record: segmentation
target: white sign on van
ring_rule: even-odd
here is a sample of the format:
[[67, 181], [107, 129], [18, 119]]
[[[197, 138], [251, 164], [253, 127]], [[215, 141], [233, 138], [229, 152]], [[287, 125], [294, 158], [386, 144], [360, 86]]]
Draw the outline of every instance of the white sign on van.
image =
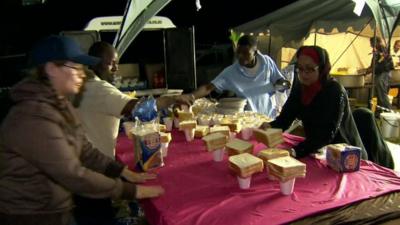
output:
[[[109, 31], [116, 31], [120, 29], [122, 22], [123, 17], [121, 16], [108, 16], [106, 17], [97, 17], [91, 20], [87, 25], [84, 30]], [[161, 29], [174, 28], [176, 27], [169, 18], [165, 17], [157, 16], [153, 16], [146, 24], [144, 27], [144, 30], [156, 30]]]

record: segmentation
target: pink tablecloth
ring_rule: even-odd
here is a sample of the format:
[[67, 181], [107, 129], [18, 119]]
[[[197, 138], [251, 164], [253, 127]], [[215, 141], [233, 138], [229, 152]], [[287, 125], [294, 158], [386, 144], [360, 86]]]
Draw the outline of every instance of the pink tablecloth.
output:
[[[158, 170], [158, 179], [150, 184], [161, 184], [167, 192], [160, 198], [142, 201], [146, 216], [151, 224], [184, 225], [203, 224], [207, 225], [216, 224], [282, 224], [315, 214], [321, 213], [344, 205], [395, 191], [400, 190], [400, 179], [394, 172], [367, 161], [362, 162], [360, 171], [353, 173], [338, 173], [328, 168], [324, 162], [311, 158], [302, 159], [307, 165], [307, 173], [306, 178], [300, 178], [296, 180], [294, 192], [291, 196], [281, 195], [278, 181], [269, 181], [266, 177], [265, 172], [252, 175], [251, 189], [245, 190], [239, 189], [236, 177], [228, 170], [227, 155], [222, 162], [213, 162], [211, 154], [206, 151], [202, 141], [198, 139], [189, 143], [185, 142], [183, 133], [173, 130], [173, 139], [169, 148], [168, 156], [165, 160], [165, 166]], [[121, 161], [134, 159], [127, 155], [126, 151], [132, 152], [132, 145], [126, 137], [120, 136], [117, 147], [119, 153], [126, 152]], [[252, 141], [255, 145], [256, 152], [265, 147]], [[128, 164], [132, 161], [124, 161]]]

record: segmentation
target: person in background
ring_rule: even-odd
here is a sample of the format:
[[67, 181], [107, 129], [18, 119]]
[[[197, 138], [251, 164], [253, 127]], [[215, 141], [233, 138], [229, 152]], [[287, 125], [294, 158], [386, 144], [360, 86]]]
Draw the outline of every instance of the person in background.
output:
[[223, 70], [211, 83], [204, 85], [200, 87], [192, 93], [196, 99], [206, 96], [215, 90], [219, 92], [226, 91], [233, 91], [238, 97], [247, 98], [247, 110], [255, 111], [266, 115], [271, 118], [275, 118], [277, 114], [277, 109], [274, 96], [277, 90], [283, 91], [290, 88], [290, 83], [286, 80], [277, 67], [275, 63], [269, 56], [260, 54], [257, 48], [257, 38], [249, 35], [244, 35], [239, 39], [237, 49], [236, 48], [237, 61]]
[[[393, 68], [393, 63], [392, 59], [384, 45], [380, 37], [376, 37], [376, 41], [373, 36], [370, 40], [371, 47], [373, 48], [373, 57], [371, 62], [371, 66], [367, 69], [367, 73], [371, 73], [374, 67], [374, 91], [378, 101], [378, 105], [387, 109], [392, 109], [391, 104], [388, 96], [389, 88], [389, 84], [391, 75], [391, 71]], [[378, 108], [377, 112], [378, 114], [380, 110]], [[375, 64], [373, 65], [374, 60]]]
[[400, 40], [396, 40], [394, 43], [393, 48], [392, 56], [394, 68], [396, 69], [400, 69]]
[[[89, 55], [100, 58], [100, 62], [95, 65], [91, 65], [87, 77], [84, 87], [74, 100], [74, 106], [77, 107], [77, 114], [81, 121], [87, 137], [93, 144], [97, 148], [104, 154], [112, 158], [115, 158], [115, 149], [120, 123], [121, 116], [130, 115], [138, 100], [123, 93], [111, 84], [118, 70], [118, 55], [115, 48], [110, 44], [106, 42], [96, 42], [89, 48]], [[80, 196], [76, 196], [75, 201], [77, 206], [75, 209], [75, 217], [78, 224], [111, 224], [115, 216], [113, 212], [112, 202], [110, 198], [104, 199], [93, 199]], [[176, 103], [189, 105], [193, 103], [194, 99], [191, 95], [181, 95], [177, 96], [161, 97], [156, 99], [157, 108], [162, 109]], [[137, 182], [145, 182], [146, 180], [155, 178], [155, 174], [143, 173], [134, 173], [132, 178]]]
[[280, 115], [274, 121], [261, 125], [264, 129], [270, 127], [286, 130], [296, 118], [301, 120], [303, 124], [305, 133], [305, 141], [296, 146], [292, 150], [292, 155], [298, 157], [303, 157], [316, 152], [323, 146], [334, 143], [345, 143], [362, 148], [361, 155], [363, 159], [367, 159], [367, 155], [360, 137], [349, 106], [347, 94], [343, 86], [329, 77], [331, 67], [327, 51], [317, 46], [303, 46], [297, 51], [296, 56], [297, 60], [296, 67], [296, 72], [298, 76], [298, 80], [292, 88], [290, 95], [284, 106]]
[[100, 59], [84, 54], [79, 47], [71, 38], [58, 36], [50, 36], [37, 43], [32, 51], [32, 61], [34, 65], [31, 76], [14, 86], [11, 91], [11, 96], [15, 104], [12, 108], [3, 122], [0, 131], [0, 220], [2, 225], [34, 224], [65, 225], [70, 223], [73, 205], [72, 194], [76, 194], [93, 198], [101, 198], [128, 199], [156, 197], [161, 195], [165, 191], [159, 186], [144, 186], [132, 184], [132, 172], [128, 168], [103, 154], [91, 145], [85, 135], [80, 121], [67, 97], [78, 93], [81, 87], [85, 76], [84, 65], [96, 65]]

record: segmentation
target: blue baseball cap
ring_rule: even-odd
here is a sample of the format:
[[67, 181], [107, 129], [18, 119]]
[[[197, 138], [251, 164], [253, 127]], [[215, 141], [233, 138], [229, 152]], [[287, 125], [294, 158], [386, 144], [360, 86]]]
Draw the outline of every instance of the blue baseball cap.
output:
[[31, 58], [33, 65], [37, 66], [48, 62], [60, 60], [70, 61], [81, 64], [86, 65], [92, 66], [96, 65], [100, 62], [100, 58], [94, 57], [84, 53], [81, 49], [79, 45], [71, 38], [64, 36], [53, 35], [39, 41], [33, 48], [31, 54]]

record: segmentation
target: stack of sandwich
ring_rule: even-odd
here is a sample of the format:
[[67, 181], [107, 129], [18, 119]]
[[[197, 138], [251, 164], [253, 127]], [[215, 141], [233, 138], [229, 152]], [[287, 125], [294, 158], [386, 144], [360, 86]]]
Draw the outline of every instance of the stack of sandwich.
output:
[[239, 139], [233, 138], [235, 139], [230, 140], [226, 145], [226, 149], [229, 156], [236, 155], [244, 153], [248, 153], [252, 154], [253, 152], [253, 144], [250, 143]]
[[218, 132], [216, 133], [212, 133], [202, 138], [203, 141], [205, 142], [207, 150], [211, 152], [219, 149], [223, 149], [225, 146], [227, 142], [227, 137], [223, 134]]
[[282, 129], [270, 128], [269, 128], [266, 130], [258, 129], [258, 128], [253, 130], [253, 134], [255, 138], [257, 141], [262, 143], [269, 147], [274, 147], [284, 142], [284, 140], [282, 134]]
[[277, 178], [282, 182], [285, 182], [289, 180], [294, 179], [298, 177], [305, 177], [306, 173], [306, 164], [303, 163], [290, 156], [284, 156], [286, 157], [281, 157], [269, 160], [268, 161], [268, 165], [269, 173]]
[[225, 135], [225, 136], [229, 138], [230, 136], [230, 128], [227, 126], [222, 126], [216, 125], [210, 128], [210, 133], [221, 133]]
[[247, 153], [241, 153], [243, 154], [234, 155], [229, 157], [229, 167], [237, 176], [238, 181], [239, 183], [239, 187], [243, 189], [246, 189], [250, 187], [251, 178], [252, 174], [262, 171], [264, 166], [263, 165], [263, 161], [259, 158], [256, 157], [251, 154]]
[[289, 152], [287, 150], [281, 149], [270, 148], [270, 149], [263, 150], [258, 153], [258, 157], [263, 160], [266, 168], [267, 175], [270, 180], [276, 180], [276, 178], [272, 175], [269, 173], [268, 164], [268, 160], [269, 160], [281, 157], [289, 156]]
[[209, 134], [210, 130], [209, 126], [205, 125], [197, 125], [195, 129], [195, 137], [200, 138], [201, 138]]

